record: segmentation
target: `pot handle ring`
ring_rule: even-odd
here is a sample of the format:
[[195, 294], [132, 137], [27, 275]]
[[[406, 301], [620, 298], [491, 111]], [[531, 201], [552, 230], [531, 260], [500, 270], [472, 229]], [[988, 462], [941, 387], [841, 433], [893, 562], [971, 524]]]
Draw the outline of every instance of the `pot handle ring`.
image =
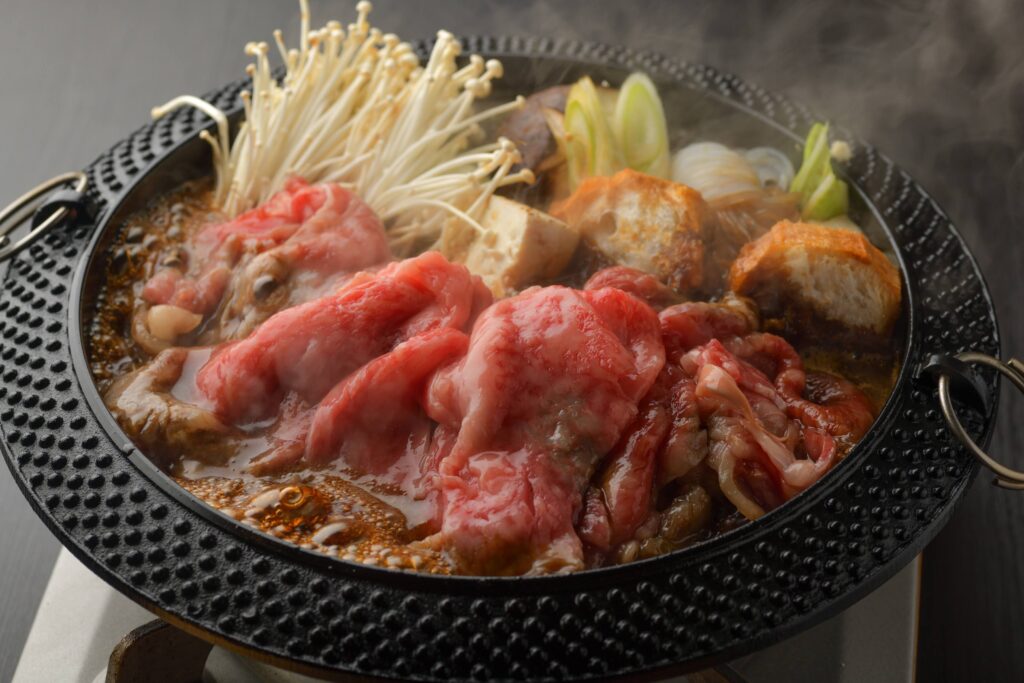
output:
[[[17, 198], [0, 212], [0, 262], [4, 262], [68, 216], [78, 220], [82, 215], [91, 213], [88, 200], [84, 193], [87, 183], [87, 176], [84, 172], [76, 171], [59, 175], [44, 182]], [[32, 226], [28, 233], [12, 243], [7, 235], [25, 220], [33, 212]], [[31, 206], [45, 194], [73, 182], [73, 189], [58, 190], [38, 207]]]
[[973, 397], [983, 400], [986, 393], [980, 390], [970, 368], [971, 364], [983, 365], [994, 369], [1009, 379], [1020, 391], [1024, 392], [1024, 363], [1014, 357], [1006, 362], [986, 354], [975, 352], [964, 352], [951, 356], [933, 355], [924, 368], [924, 372], [937, 376], [940, 408], [949, 429], [979, 462], [995, 474], [994, 485], [1011, 490], [1024, 490], [1024, 473], [1007, 467], [998, 462], [988, 454], [970, 437], [957, 416], [951, 397], [951, 383], [966, 383], [974, 389]]

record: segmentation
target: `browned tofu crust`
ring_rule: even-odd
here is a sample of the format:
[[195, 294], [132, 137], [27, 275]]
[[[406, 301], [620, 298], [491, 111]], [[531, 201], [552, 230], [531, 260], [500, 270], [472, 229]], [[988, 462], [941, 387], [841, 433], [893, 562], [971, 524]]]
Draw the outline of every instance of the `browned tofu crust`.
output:
[[706, 205], [700, 194], [688, 186], [627, 169], [608, 177], [592, 177], [582, 182], [573, 195], [551, 207], [551, 214], [577, 229], [583, 239], [600, 250], [613, 261], [649, 272], [677, 291], [686, 292], [700, 287], [704, 279], [704, 244], [703, 227]]
[[[796, 254], [823, 269], [839, 264], [857, 267], [858, 277], [869, 279], [878, 286], [877, 308], [880, 313], [866, 330], [881, 335], [889, 334], [899, 315], [901, 295], [900, 277], [895, 265], [859, 231], [828, 227], [817, 224], [785, 220], [778, 222], [767, 234], [744, 246], [730, 268], [729, 285], [732, 291], [755, 298], [766, 311], [784, 305], [799, 308], [799, 303], [808, 297], [802, 296], [802, 290], [807, 284], [794, 275], [789, 264]], [[838, 290], [830, 293], [832, 299], [829, 319], [841, 321], [850, 312], [845, 292]]]

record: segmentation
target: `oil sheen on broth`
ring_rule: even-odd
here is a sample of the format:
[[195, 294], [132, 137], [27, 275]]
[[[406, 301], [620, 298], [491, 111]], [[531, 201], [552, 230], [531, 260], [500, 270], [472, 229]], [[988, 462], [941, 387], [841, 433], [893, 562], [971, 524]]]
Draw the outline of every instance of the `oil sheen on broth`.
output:
[[[245, 469], [253, 454], [266, 449], [266, 435], [259, 425], [247, 429], [231, 456], [215, 466], [185, 450], [159, 461], [179, 485], [212, 507], [237, 520], [308, 549], [370, 565], [446, 574], [460, 571], [444, 553], [416, 543], [424, 537], [431, 506], [336, 467], [275, 476], [254, 476]], [[160, 256], [186, 243], [201, 226], [223, 219], [210, 205], [210, 183], [196, 180], [165, 195], [126, 220], [113, 247], [106, 279], [90, 328], [89, 355], [92, 373], [102, 393], [116, 378], [140, 367], [151, 357], [133, 341], [130, 325], [144, 283], [160, 266]], [[845, 351], [810, 345], [798, 348], [807, 369], [836, 373], [855, 383], [871, 400], [877, 413], [891, 391], [898, 367], [894, 350]], [[712, 519], [703, 529], [671, 547], [657, 546], [639, 554], [657, 554], [702, 541], [744, 523], [743, 518], [727, 505], [714, 505]], [[579, 287], [600, 262], [583, 251], [557, 280]], [[209, 353], [199, 349], [186, 365], [185, 375], [193, 374]], [[853, 444], [842, 444], [841, 455]]]

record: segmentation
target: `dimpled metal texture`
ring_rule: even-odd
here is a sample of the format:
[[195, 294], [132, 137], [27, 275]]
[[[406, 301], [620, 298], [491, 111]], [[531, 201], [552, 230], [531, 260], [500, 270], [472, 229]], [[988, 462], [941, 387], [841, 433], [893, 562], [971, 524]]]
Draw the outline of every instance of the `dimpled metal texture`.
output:
[[[697, 668], [765, 646], [837, 612], [893, 574], [940, 529], [978, 469], [950, 436], [941, 419], [933, 380], [916, 378], [913, 368], [924, 353], [999, 352], [993, 308], [976, 265], [944, 213], [912, 179], [872, 148], [858, 143], [848, 173], [877, 209], [894, 237], [910, 282], [910, 340], [906, 373], [878, 423], [850, 457], [811, 490], [757, 522], [702, 545], [654, 560], [562, 577], [507, 579], [429, 577], [343, 563], [258, 535], [197, 504], [152, 470], [102, 411], [88, 375], [76, 377], [69, 309], [74, 306], [72, 280], [94, 235], [127, 192], [159, 159], [210, 121], [189, 109], [140, 129], [89, 166], [90, 191], [101, 210], [96, 225], [55, 231], [11, 262], [0, 288], [0, 425], [4, 455], [25, 496], [65, 546], [114, 587], [175, 624], [222, 644], [307, 673], [435, 680], [474, 679], [586, 679], [644, 672], [653, 675]], [[526, 39], [468, 39], [465, 47], [480, 54], [642, 69], [658, 79], [714, 93], [800, 136], [812, 119], [804, 108], [709, 68], [607, 46]], [[988, 375], [989, 413], [965, 413], [965, 421], [980, 444], [988, 441], [994, 417], [997, 380]], [[237, 109], [238, 82], [206, 97], [224, 109]]]

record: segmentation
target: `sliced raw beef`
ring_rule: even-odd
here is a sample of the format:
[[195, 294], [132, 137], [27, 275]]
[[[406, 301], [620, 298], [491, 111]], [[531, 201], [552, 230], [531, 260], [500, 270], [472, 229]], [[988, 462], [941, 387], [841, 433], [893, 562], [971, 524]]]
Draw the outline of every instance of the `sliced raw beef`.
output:
[[246, 339], [222, 345], [197, 375], [198, 390], [217, 414], [238, 425], [273, 417], [286, 394], [294, 392], [310, 405], [318, 403], [340, 381], [372, 360], [419, 334], [441, 327], [464, 329], [491, 298], [482, 282], [460, 265], [450, 263], [435, 251], [392, 264], [374, 274], [358, 274], [333, 294], [285, 310], [271, 317]]
[[139, 426], [136, 438], [145, 439], [144, 423], [155, 421], [159, 437], [207, 432], [250, 460], [250, 473], [271, 474], [298, 467], [332, 467], [368, 487], [417, 501], [414, 535], [426, 546], [447, 553], [462, 573], [497, 575], [540, 574], [582, 569], [586, 561], [601, 563], [666, 552], [692, 542], [712, 521], [711, 501], [724, 495], [745, 517], [756, 519], [811, 485], [867, 430], [874, 416], [870, 403], [851, 383], [831, 375], [806, 372], [797, 352], [781, 337], [759, 332], [756, 306], [740, 298], [677, 304], [655, 313], [664, 293], [647, 275], [619, 267], [600, 271], [582, 291], [558, 286], [531, 289], [495, 303], [480, 279], [433, 252], [353, 276], [331, 293], [274, 314], [244, 339], [220, 344], [208, 357], [165, 354], [107, 396], [111, 406]]
[[749, 300], [729, 295], [718, 302], [688, 302], [667, 308], [659, 314], [666, 352], [670, 360], [676, 361], [689, 350], [716, 338], [722, 339], [747, 334], [757, 329], [759, 324], [757, 307]]
[[669, 374], [663, 371], [659, 376], [659, 380], [640, 404], [638, 414], [603, 464], [603, 470], [594, 483], [597, 488], [588, 493], [584, 519], [580, 526], [580, 536], [589, 544], [601, 550], [607, 550], [632, 538], [636, 531], [652, 512], [656, 469], [658, 460], [657, 455], [671, 427]]
[[716, 338], [729, 338], [750, 333], [758, 327], [757, 307], [749, 300], [728, 296], [719, 302], [688, 302], [665, 308], [659, 316], [668, 361], [659, 381], [669, 387], [669, 404], [671, 416], [671, 425], [666, 439], [658, 453], [658, 485], [662, 486], [688, 473], [704, 461], [708, 453], [707, 431], [701, 421], [697, 408], [695, 380], [693, 374], [683, 373], [679, 366], [679, 359], [693, 348]]
[[216, 313], [217, 321], [207, 326], [206, 343], [243, 337], [274, 312], [312, 299], [336, 287], [343, 278], [355, 271], [389, 261], [391, 256], [383, 227], [373, 211], [351, 192], [335, 184], [309, 185], [300, 179], [293, 179], [266, 203], [227, 222], [210, 225], [198, 232], [173, 265], [162, 268], [144, 285], [143, 298], [147, 303], [173, 305], [204, 316]]
[[[859, 439], [874, 417], [866, 397], [847, 381], [821, 373], [806, 374], [798, 354], [783, 338], [756, 332], [757, 310], [745, 300], [729, 298], [717, 303], [691, 302], [669, 307], [659, 315], [668, 359], [656, 382], [641, 403], [641, 411], [604, 463], [587, 493], [578, 531], [591, 553], [601, 557], [633, 540], [644, 542], [666, 521], [656, 507], [660, 490], [682, 478], [684, 491], [691, 491], [710, 466], [722, 492], [747, 518], [756, 518], [779, 505], [821, 477], [838, 457], [839, 447]], [[664, 553], [682, 539], [673, 537], [670, 544], [658, 538]]]
[[468, 337], [460, 331], [449, 328], [438, 328], [418, 335], [396, 346], [394, 350], [373, 360], [343, 380], [321, 401], [314, 415], [306, 446], [306, 459], [312, 464], [320, 464], [337, 459], [357, 471], [374, 475], [387, 475], [386, 480], [399, 485], [419, 475], [419, 469], [429, 447], [432, 426], [419, 405], [425, 383], [442, 364], [464, 354], [468, 346]]
[[652, 275], [636, 269], [625, 266], [610, 266], [599, 271], [589, 278], [584, 286], [585, 290], [593, 290], [608, 287], [616, 288], [631, 294], [644, 301], [657, 310], [679, 301], [681, 297]]
[[436, 459], [443, 509], [442, 529], [431, 541], [448, 549], [469, 572], [512, 574], [580, 569], [583, 561], [582, 545], [572, 526], [580, 511], [583, 493], [600, 459], [613, 447], [636, 416], [638, 402], [649, 390], [665, 362], [656, 315], [647, 305], [616, 288], [582, 292], [562, 287], [533, 288], [515, 297], [497, 302], [483, 313], [472, 331], [468, 353], [460, 361], [438, 372], [428, 388], [426, 411], [437, 422], [448, 447]]

